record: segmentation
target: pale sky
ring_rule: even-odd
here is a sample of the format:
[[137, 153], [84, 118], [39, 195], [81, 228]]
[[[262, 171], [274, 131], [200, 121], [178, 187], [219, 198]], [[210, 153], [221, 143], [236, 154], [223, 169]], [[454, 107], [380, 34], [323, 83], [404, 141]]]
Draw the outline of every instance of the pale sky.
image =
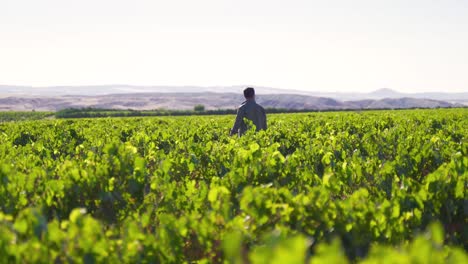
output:
[[279, 88], [318, 91], [370, 91], [385, 87], [404, 92], [442, 91], [451, 92], [468, 91], [468, 0], [221, 0], [0, 0], [0, 84], [41, 86], [56, 85], [80, 85], [103, 84], [228, 86], [246, 84]]

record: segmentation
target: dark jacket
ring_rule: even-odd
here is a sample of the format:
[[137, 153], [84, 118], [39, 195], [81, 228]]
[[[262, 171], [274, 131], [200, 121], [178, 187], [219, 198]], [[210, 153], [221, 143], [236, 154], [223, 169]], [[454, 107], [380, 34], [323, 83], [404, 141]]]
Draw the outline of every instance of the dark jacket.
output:
[[256, 131], [262, 130], [266, 130], [267, 128], [266, 114], [264, 108], [258, 104], [256, 102], [254, 99], [248, 99], [242, 103], [238, 109], [236, 119], [233, 127], [231, 130], [230, 134], [233, 135], [236, 133], [240, 136], [245, 133], [248, 128], [244, 121], [244, 118], [251, 120], [256, 127]]

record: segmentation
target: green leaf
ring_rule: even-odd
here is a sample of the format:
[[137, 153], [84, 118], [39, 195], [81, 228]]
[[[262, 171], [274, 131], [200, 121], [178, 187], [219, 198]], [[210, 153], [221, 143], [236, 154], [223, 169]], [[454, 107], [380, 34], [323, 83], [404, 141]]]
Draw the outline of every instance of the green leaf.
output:
[[86, 209], [84, 208], [76, 208], [78, 209], [74, 209], [70, 214], [69, 218], [71, 223], [77, 223], [78, 219], [82, 216], [86, 214]]
[[465, 196], [465, 184], [463, 179], [461, 178], [460, 180], [459, 178], [456, 184], [455, 193], [455, 198], [458, 198], [463, 199]]

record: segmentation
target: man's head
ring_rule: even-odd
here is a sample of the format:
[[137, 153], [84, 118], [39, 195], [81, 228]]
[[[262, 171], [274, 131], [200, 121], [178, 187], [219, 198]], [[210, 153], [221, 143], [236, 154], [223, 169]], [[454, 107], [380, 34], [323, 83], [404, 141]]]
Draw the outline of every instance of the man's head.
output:
[[246, 87], [248, 88], [244, 89], [243, 94], [244, 92], [244, 97], [247, 99], [253, 99], [255, 96], [255, 92], [254, 88], [250, 87]]

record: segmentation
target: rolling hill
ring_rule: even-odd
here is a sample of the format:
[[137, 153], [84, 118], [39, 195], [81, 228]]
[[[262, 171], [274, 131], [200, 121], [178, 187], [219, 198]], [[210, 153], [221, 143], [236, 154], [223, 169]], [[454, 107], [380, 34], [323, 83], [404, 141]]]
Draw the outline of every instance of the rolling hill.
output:
[[[69, 108], [83, 108], [87, 107], [98, 108], [127, 109], [141, 110], [164, 109], [177, 109], [184, 110], [193, 109], [194, 106], [200, 104], [204, 105], [206, 109], [235, 109], [244, 99], [242, 95], [238, 93], [216, 93], [212, 92], [198, 93], [125, 93], [87, 96], [79, 95], [35, 96], [11, 96], [0, 98], [0, 110], [6, 111], [11, 110], [28, 111], [33, 110], [41, 110], [54, 111]], [[410, 98], [406, 97], [402, 98], [369, 99], [361, 100], [342, 101], [333, 98], [312, 96], [296, 94], [258, 94], [257, 101], [266, 108], [308, 109], [319, 110], [358, 109], [378, 109], [387, 108], [391, 109], [406, 108], [421, 108], [458, 107], [463, 105], [450, 103], [444, 101], [429, 99]]]

